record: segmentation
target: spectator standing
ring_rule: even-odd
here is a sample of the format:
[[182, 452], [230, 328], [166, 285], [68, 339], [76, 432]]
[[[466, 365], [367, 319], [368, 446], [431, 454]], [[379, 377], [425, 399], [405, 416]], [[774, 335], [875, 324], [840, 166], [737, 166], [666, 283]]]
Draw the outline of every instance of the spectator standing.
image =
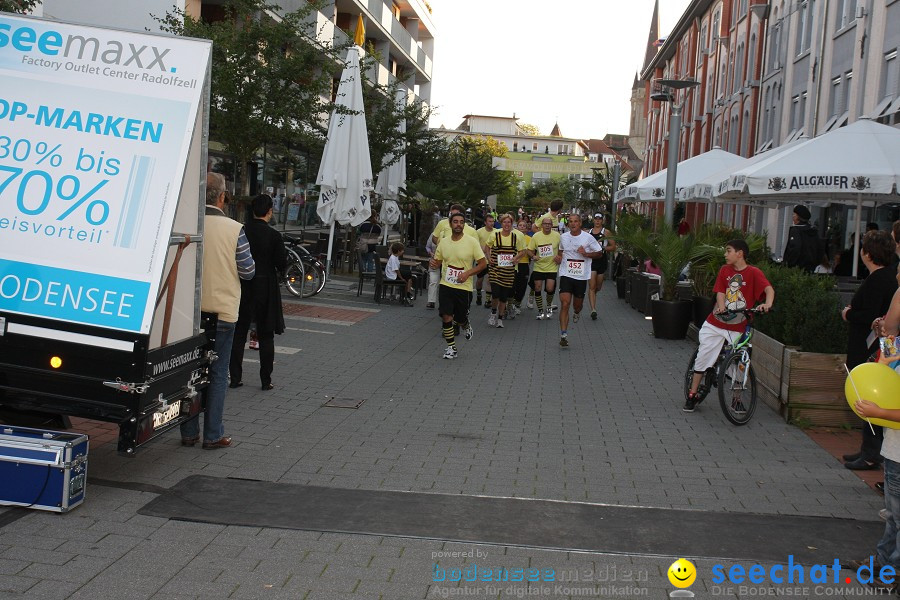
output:
[[[214, 344], [214, 351], [219, 358], [210, 365], [210, 382], [205, 392], [206, 403], [204, 417], [203, 449], [213, 449], [231, 446], [232, 438], [224, 435], [223, 415], [227, 384], [228, 366], [225, 359], [231, 352], [241, 295], [241, 280], [249, 280], [255, 275], [255, 265], [244, 229], [241, 224], [225, 216], [225, 181], [223, 175], [216, 173], [208, 173], [207, 178], [203, 249], [203, 269], [201, 283], [201, 311], [216, 315], [217, 321]], [[182, 445], [193, 446], [200, 440], [199, 417], [181, 424]]]
[[[847, 367], [851, 369], [866, 361], [875, 348], [877, 341], [876, 337], [869, 343], [871, 325], [875, 319], [887, 314], [894, 293], [897, 289], [896, 272], [888, 268], [892, 263], [895, 253], [896, 245], [887, 232], [869, 231], [863, 238], [860, 256], [869, 273], [853, 297], [850, 304], [842, 309], [842, 318], [849, 323], [847, 350]], [[859, 452], [844, 456], [846, 468], [853, 470], [863, 470], [878, 469], [882, 461], [880, 453], [883, 436], [882, 427], [874, 426], [874, 434], [869, 427], [862, 427], [862, 444]]]
[[256, 335], [259, 346], [259, 354], [261, 390], [266, 391], [273, 389], [272, 378], [274, 363], [274, 335], [283, 333], [285, 329], [280, 292], [280, 275], [286, 271], [286, 252], [281, 234], [269, 225], [273, 215], [273, 199], [264, 194], [254, 198], [251, 203], [254, 217], [245, 224], [246, 236], [256, 263], [256, 273], [252, 280], [241, 282], [242, 293], [234, 343], [230, 356], [231, 388], [242, 387], [242, 367], [245, 344], [251, 321], [256, 323]]
[[815, 229], [809, 222], [811, 214], [808, 208], [802, 205], [796, 205], [792, 214], [793, 224], [789, 231], [789, 238], [783, 253], [784, 264], [790, 267], [798, 267], [812, 273], [820, 262], [825, 251], [823, 242]]

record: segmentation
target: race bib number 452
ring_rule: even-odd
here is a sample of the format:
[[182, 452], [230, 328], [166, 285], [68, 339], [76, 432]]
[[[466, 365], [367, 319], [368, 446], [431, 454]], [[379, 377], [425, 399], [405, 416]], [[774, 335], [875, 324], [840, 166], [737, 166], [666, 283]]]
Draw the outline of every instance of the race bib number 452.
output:
[[585, 261], [581, 260], [577, 260], [567, 259], [566, 262], [566, 274], [570, 276], [577, 277], [583, 277], [585, 273]]

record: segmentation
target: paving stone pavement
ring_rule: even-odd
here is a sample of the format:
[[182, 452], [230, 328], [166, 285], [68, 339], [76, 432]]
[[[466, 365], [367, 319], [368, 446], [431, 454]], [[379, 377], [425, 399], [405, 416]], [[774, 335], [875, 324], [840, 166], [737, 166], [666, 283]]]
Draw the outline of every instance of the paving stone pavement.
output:
[[[214, 452], [180, 446], [177, 430], [151, 443], [130, 459], [116, 455], [114, 443], [91, 444], [87, 502], [65, 516], [0, 508], [0, 598], [201, 598], [400, 599], [462, 597], [667, 597], [672, 589], [664, 573], [676, 557], [572, 552], [428, 540], [199, 524], [137, 515], [137, 510], [163, 489], [192, 474], [350, 488], [530, 498], [707, 511], [821, 516], [875, 520], [883, 500], [802, 433], [761, 404], [749, 426], [733, 427], [725, 419], [712, 396], [693, 414], [681, 413], [681, 378], [693, 348], [691, 342], [654, 340], [648, 321], [616, 297], [613, 284], [601, 291], [599, 320], [570, 324], [570, 348], [558, 347], [558, 321], [537, 321], [529, 309], [501, 330], [487, 327], [488, 310], [472, 305], [473, 341], [459, 340], [459, 359], [443, 360], [439, 320], [421, 295], [414, 308], [372, 301], [371, 285], [358, 299], [355, 280], [336, 280], [315, 298], [292, 302], [295, 315], [325, 314], [317, 323], [294, 320], [277, 345], [301, 351], [276, 355], [273, 392], [259, 391], [252, 362], [245, 369], [245, 386], [228, 392], [225, 422], [235, 446]], [[802, 596], [817, 596], [815, 586], [715, 586], [711, 573], [717, 557], [697, 557], [696, 597], [756, 597], [773, 587]], [[449, 580], [474, 564], [483, 567], [554, 569], [555, 581], [486, 583]], [[366, 399], [358, 410], [321, 407], [333, 397]], [[864, 592], [858, 585], [821, 589], [821, 595], [852, 598]], [[685, 540], [684, 554], [691, 557], [690, 540]]]

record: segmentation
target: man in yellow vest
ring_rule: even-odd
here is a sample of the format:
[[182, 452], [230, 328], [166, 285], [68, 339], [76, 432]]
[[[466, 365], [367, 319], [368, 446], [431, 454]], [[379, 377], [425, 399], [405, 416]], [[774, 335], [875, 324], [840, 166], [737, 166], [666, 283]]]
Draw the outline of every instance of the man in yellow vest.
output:
[[[225, 216], [223, 211], [225, 202], [225, 178], [219, 173], [208, 173], [207, 178], [203, 241], [203, 268], [201, 284], [201, 311], [217, 315], [214, 350], [218, 358], [210, 367], [209, 374], [210, 382], [205, 392], [206, 398], [203, 438], [203, 449], [225, 448], [231, 445], [233, 438], [225, 436], [223, 420], [225, 397], [228, 384], [228, 368], [241, 294], [240, 279], [251, 280], [255, 273], [255, 265], [243, 227], [240, 223]], [[200, 440], [199, 417], [181, 425], [182, 445], [193, 446]]]

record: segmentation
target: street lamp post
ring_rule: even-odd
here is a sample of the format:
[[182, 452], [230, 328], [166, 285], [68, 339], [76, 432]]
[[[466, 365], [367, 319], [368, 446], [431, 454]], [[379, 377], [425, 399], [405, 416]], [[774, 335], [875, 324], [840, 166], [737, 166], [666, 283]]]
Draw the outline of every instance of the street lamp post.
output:
[[[680, 97], [680, 102], [673, 101], [672, 96], [668, 95], [669, 100], [662, 100], [673, 102], [670, 113], [669, 146], [665, 200], [665, 224], [670, 227], [674, 226], [675, 192], [679, 145], [679, 135], [681, 127], [681, 112], [685, 96]], [[699, 85], [698, 81], [687, 79], [658, 79], [657, 83], [667, 88], [678, 91]]]

